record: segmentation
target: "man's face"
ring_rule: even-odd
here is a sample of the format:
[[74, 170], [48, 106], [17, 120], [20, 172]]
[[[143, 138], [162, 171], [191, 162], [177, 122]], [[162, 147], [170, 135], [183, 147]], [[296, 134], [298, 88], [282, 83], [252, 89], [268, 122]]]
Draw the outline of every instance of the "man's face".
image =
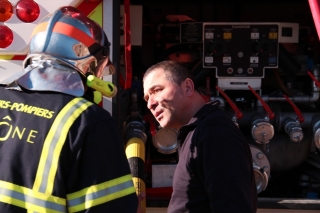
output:
[[147, 106], [150, 110], [153, 115], [162, 127], [174, 128], [177, 129], [185, 124], [184, 114], [186, 111], [187, 105], [187, 98], [184, 92], [184, 82], [178, 85], [166, 79], [166, 75], [163, 69], [159, 68], [154, 70], [150, 73], [144, 78], [144, 97], [147, 102]]

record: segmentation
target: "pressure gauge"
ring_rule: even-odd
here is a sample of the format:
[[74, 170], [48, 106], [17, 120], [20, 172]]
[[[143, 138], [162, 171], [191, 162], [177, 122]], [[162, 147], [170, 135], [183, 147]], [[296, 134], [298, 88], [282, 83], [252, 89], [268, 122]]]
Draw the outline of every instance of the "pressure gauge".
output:
[[270, 142], [274, 135], [274, 127], [267, 121], [263, 119], [259, 119], [254, 122], [253, 121], [252, 130], [252, 136], [255, 141], [260, 144], [266, 144]]
[[175, 153], [178, 147], [177, 140], [177, 132], [175, 129], [171, 128], [161, 128], [161, 129], [157, 131], [157, 132], [153, 138], [153, 144], [157, 150], [159, 152], [163, 154], [170, 154]]

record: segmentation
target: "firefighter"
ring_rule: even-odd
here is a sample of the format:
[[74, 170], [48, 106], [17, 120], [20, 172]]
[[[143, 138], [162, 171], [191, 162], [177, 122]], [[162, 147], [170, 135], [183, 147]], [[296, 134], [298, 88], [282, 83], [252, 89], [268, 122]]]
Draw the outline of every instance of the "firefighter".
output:
[[89, 75], [100, 79], [107, 71], [110, 64], [109, 55], [109, 41], [100, 26], [73, 7], [62, 7], [49, 16], [45, 17], [35, 28], [31, 38], [29, 54], [24, 62], [23, 71], [2, 82], [0, 86], [0, 205], [1, 213], [41, 212], [92, 212], [96, 213], [119, 212], [137, 212], [138, 201], [120, 133], [115, 122], [108, 112], [94, 102], [94, 89], [88, 87], [86, 82]]

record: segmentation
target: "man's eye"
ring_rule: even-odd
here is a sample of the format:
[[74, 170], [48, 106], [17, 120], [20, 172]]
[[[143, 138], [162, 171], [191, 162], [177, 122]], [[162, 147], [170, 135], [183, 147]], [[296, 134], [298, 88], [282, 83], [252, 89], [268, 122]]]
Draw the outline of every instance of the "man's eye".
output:
[[160, 89], [155, 89], [154, 92], [155, 94], [161, 91]]

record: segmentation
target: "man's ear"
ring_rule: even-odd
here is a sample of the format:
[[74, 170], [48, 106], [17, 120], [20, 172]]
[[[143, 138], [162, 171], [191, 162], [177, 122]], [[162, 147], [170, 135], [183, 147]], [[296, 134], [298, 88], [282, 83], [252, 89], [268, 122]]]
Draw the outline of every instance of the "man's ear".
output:
[[188, 77], [185, 81], [185, 90], [187, 95], [192, 95], [194, 92], [194, 85], [193, 81], [189, 78]]

